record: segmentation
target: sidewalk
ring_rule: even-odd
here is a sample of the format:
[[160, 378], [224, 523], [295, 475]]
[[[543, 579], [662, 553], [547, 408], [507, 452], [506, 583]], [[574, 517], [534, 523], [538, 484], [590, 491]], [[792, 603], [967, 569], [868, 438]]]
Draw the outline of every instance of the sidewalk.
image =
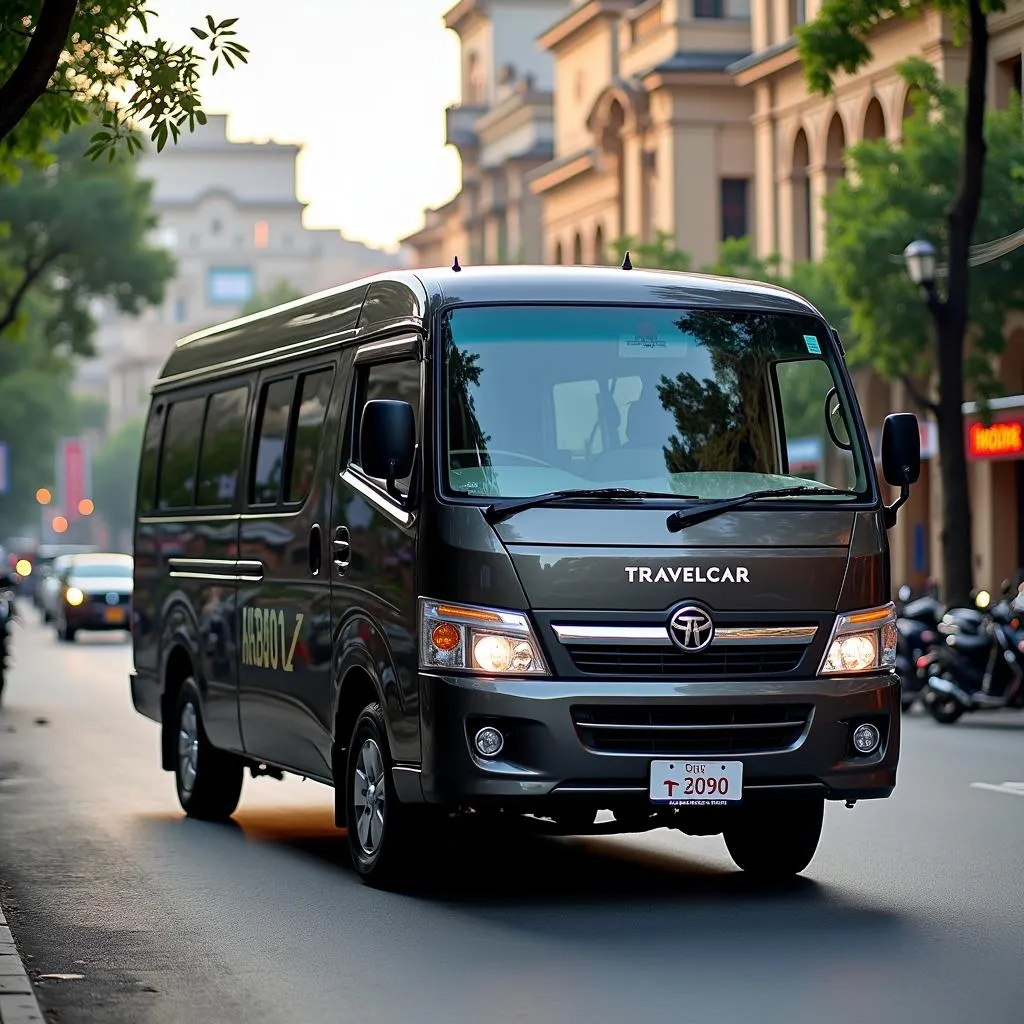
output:
[[44, 1018], [38, 1004], [31, 984], [14, 943], [12, 934], [0, 906], [0, 1024], [44, 1024]]

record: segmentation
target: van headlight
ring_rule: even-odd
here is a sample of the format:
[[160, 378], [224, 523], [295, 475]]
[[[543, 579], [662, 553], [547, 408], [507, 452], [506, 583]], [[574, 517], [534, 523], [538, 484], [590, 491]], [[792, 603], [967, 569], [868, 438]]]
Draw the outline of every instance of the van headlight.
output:
[[426, 669], [461, 669], [488, 675], [548, 675], [548, 669], [528, 619], [523, 613], [420, 599], [420, 666]]
[[895, 664], [897, 636], [895, 604], [890, 603], [881, 607], [841, 614], [836, 621], [825, 657], [819, 671], [819, 675], [835, 675], [860, 673], [889, 668]]

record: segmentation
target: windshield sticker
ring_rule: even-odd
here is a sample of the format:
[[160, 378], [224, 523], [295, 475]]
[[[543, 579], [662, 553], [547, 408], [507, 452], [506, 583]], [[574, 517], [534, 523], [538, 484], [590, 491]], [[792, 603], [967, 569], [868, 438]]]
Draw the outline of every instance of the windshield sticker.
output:
[[821, 348], [818, 340], [815, 336], [809, 335], [804, 335], [804, 339], [807, 350], [810, 354], [821, 355]]
[[619, 356], [623, 358], [660, 358], [668, 354], [670, 348], [678, 349], [687, 345], [686, 337], [676, 337], [668, 338], [659, 336], [655, 325], [640, 323], [633, 334], [619, 334]]

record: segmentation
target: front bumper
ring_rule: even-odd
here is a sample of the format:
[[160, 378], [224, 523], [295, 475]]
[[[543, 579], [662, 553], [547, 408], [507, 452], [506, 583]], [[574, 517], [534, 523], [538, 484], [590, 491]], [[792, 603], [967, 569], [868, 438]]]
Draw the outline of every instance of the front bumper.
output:
[[[421, 673], [422, 764], [396, 768], [396, 784], [401, 799], [432, 803], [512, 806], [524, 810], [566, 800], [591, 803], [604, 808], [624, 803], [647, 803], [651, 760], [663, 758], [722, 757], [744, 761], [744, 793], [817, 792], [832, 800], [887, 798], [894, 790], [900, 745], [900, 685], [896, 674], [884, 673], [841, 680], [782, 680], [747, 682], [601, 682], [557, 680], [485, 680]], [[727, 722], [719, 731], [698, 725], [691, 732], [647, 731], [639, 724], [614, 751], [599, 747], [611, 733], [588, 730], [586, 720], [676, 721], [681, 714], [697, 721]], [[495, 725], [507, 737], [502, 751], [493, 759], [482, 758], [471, 746], [472, 736], [484, 725]], [[861, 756], [852, 747], [852, 729], [863, 720], [877, 725], [882, 738], [877, 751]], [[788, 716], [794, 724], [788, 731], [748, 725], [730, 729], [728, 722], [768, 721]], [[704, 749], [691, 752], [677, 746], [693, 739]], [[729, 749], [713, 749], [719, 738]], [[665, 742], [676, 742], [675, 748], [665, 753]]]
[[76, 630], [95, 631], [117, 630], [122, 631], [129, 630], [131, 625], [129, 609], [126, 604], [111, 606], [103, 604], [86, 603], [79, 606], [65, 606], [62, 613], [68, 627]]

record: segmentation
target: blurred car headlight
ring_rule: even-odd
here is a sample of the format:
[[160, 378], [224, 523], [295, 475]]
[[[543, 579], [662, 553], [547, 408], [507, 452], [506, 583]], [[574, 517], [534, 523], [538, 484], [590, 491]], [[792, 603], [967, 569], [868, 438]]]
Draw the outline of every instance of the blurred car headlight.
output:
[[84, 593], [78, 587], [69, 587], [65, 593], [65, 600], [68, 605], [75, 607], [79, 606], [84, 603], [85, 597]]
[[526, 616], [522, 613], [420, 599], [420, 666], [427, 669], [458, 669], [488, 675], [518, 676], [527, 675], [548, 675], [548, 668], [535, 635]]
[[881, 607], [845, 613], [839, 616], [833, 629], [825, 657], [819, 670], [819, 675], [831, 675], [854, 674], [889, 668], [895, 665], [897, 637], [895, 604], [890, 603]]
[[27, 559], [19, 559], [15, 565], [15, 572], [21, 577], [26, 578], [30, 576], [33, 568], [31, 562]]

